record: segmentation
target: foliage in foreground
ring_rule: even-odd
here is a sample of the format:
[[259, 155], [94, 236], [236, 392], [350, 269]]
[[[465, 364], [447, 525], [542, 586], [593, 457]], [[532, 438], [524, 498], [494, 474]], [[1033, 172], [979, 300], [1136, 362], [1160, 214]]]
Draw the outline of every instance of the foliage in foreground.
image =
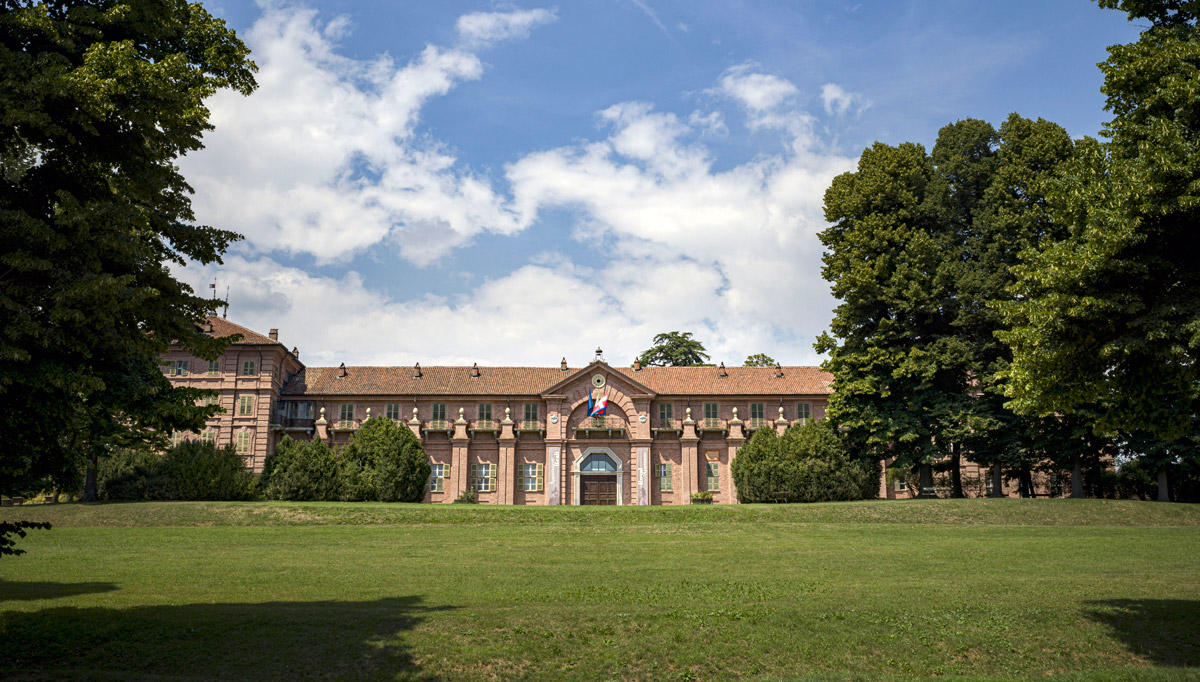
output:
[[7, 440], [0, 456], [0, 491], [27, 479], [58, 478], [77, 470], [81, 456], [90, 463], [86, 495], [93, 493], [96, 460], [114, 449], [161, 441], [172, 430], [197, 431], [217, 408], [197, 404], [202, 390], [171, 386], [157, 365], [173, 341], [200, 357], [214, 358], [229, 342], [203, 335], [195, 324], [216, 306], [174, 277], [168, 263], [215, 263], [238, 234], [195, 223], [189, 200], [190, 189], [174, 162], [181, 155], [200, 148], [203, 133], [211, 127], [205, 100], [223, 88], [249, 95], [255, 86], [246, 46], [218, 19], [186, 0], [65, 0], [53, 2], [4, 2], [0, 7], [0, 156], [4, 157], [0, 185], [0, 364], [0, 430]]
[[760, 429], [740, 451], [731, 464], [731, 469], [740, 502], [819, 502], [869, 499], [877, 496], [880, 471], [879, 465], [851, 457], [842, 438], [829, 420], [817, 420], [804, 424], [794, 424], [780, 437], [770, 428]]

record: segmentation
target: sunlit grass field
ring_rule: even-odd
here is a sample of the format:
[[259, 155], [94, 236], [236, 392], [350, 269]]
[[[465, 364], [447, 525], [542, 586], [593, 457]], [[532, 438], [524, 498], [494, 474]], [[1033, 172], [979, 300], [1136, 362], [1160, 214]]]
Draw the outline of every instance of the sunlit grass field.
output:
[[1, 509], [0, 518], [51, 521], [53, 530], [32, 532], [20, 544], [29, 554], [0, 560], [0, 678], [17, 679], [189, 680], [200, 679], [854, 680], [927, 678], [1113, 680], [1200, 680], [1200, 506], [1090, 500], [937, 500], [806, 505], [655, 508], [516, 508], [338, 503], [165, 503], [45, 506]]

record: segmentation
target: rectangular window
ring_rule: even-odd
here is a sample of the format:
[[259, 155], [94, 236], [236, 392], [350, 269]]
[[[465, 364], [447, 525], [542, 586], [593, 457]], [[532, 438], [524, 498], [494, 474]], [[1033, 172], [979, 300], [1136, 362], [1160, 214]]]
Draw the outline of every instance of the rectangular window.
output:
[[208, 361], [207, 366], [207, 376], [220, 376], [220, 363], [219, 359], [214, 361]]
[[765, 408], [763, 403], [750, 403], [750, 427], [755, 429], [762, 428], [765, 423]]
[[242, 367], [242, 376], [254, 376], [256, 373], [256, 361], [244, 361]]
[[431, 474], [429, 488], [430, 492], [444, 492], [444, 481], [447, 465], [441, 464], [431, 464]]
[[171, 446], [174, 447], [179, 445], [183, 440], [183, 432], [179, 431], [173, 431], [171, 435]]
[[668, 492], [673, 491], [673, 465], [670, 463], [658, 464], [656, 474], [659, 480], [659, 490], [663, 492]]
[[203, 398], [201, 402], [202, 406], [213, 406], [219, 404], [219, 396], [215, 395], [211, 395]]
[[802, 424], [807, 423], [811, 418], [811, 404], [806, 402], [797, 403], [797, 420]]
[[539, 405], [535, 403], [524, 403], [524, 417], [522, 426], [526, 429], [536, 429], [540, 427], [539, 414]]
[[472, 489], [478, 492], [493, 492], [496, 488], [496, 465], [485, 463], [471, 465], [471, 477]]
[[173, 376], [188, 376], [188, 366], [189, 364], [187, 360], [180, 360], [174, 362]]
[[476, 428], [492, 428], [492, 403], [479, 403], [477, 410], [477, 421]]
[[213, 429], [205, 429], [201, 434], [200, 438], [201, 442], [210, 445], [215, 444], [216, 436], [216, 431]]
[[279, 404], [284, 417], [291, 419], [314, 419], [315, 405], [313, 401], [286, 401]]
[[400, 410], [401, 408], [400, 403], [387, 403], [385, 409], [385, 414], [386, 418], [395, 421], [400, 419]]
[[719, 462], [706, 462], [706, 490], [714, 492], [719, 491]]
[[908, 490], [907, 481], [901, 478], [897, 478], [894, 483], [894, 490], [897, 492], [904, 492]]
[[658, 403], [658, 428], [663, 428], [667, 429], [674, 428], [673, 423], [673, 403]]
[[353, 427], [354, 413], [354, 403], [340, 403], [339, 408], [339, 428], [349, 428]]
[[522, 490], [535, 492], [543, 490], [544, 480], [544, 465], [536, 463], [525, 463], [521, 465], [522, 485]]
[[719, 407], [718, 403], [704, 403], [704, 428], [719, 428]]
[[237, 432], [236, 443], [236, 452], [239, 454], [249, 454], [251, 450], [252, 437], [253, 433], [247, 430]]
[[238, 416], [253, 416], [254, 400], [254, 396], [241, 396], [239, 399]]
[[432, 415], [431, 428], [446, 428], [446, 403], [434, 403], [432, 407]]

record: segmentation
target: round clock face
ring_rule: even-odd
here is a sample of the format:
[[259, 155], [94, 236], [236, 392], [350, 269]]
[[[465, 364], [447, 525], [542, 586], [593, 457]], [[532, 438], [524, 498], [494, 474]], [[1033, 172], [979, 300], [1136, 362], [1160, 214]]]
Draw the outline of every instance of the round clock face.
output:
[[604, 376], [600, 374], [596, 374], [591, 379], [593, 386], [597, 388], [601, 388], [605, 386], [606, 380]]

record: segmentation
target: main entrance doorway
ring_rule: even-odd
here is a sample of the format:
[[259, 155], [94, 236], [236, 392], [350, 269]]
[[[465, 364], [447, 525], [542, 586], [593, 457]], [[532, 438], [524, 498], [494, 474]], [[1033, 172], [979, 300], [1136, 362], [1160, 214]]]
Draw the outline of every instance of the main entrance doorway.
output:
[[617, 505], [617, 476], [599, 476], [591, 475], [589, 476], [581, 476], [581, 505]]

